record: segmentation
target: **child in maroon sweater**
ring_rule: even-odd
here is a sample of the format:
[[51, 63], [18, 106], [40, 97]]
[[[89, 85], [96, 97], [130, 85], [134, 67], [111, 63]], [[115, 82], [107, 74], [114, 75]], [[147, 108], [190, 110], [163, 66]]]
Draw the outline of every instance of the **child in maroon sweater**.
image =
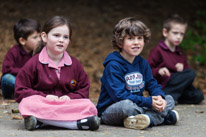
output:
[[13, 30], [14, 32], [14, 36], [18, 45], [14, 45], [7, 53], [4, 59], [2, 66], [2, 71], [1, 84], [2, 94], [4, 98], [9, 99], [14, 99], [14, 89], [16, 76], [25, 63], [32, 57], [33, 50], [35, 49], [40, 41], [40, 26], [38, 22], [32, 19], [20, 19], [14, 26]]
[[43, 48], [40, 53], [32, 57], [25, 65], [20, 71], [16, 78], [15, 93], [15, 100], [19, 103], [19, 109], [21, 114], [24, 118], [25, 128], [29, 130], [33, 130], [40, 127], [45, 124], [50, 125], [72, 129], [82, 129], [97, 130], [99, 127], [99, 120], [97, 116], [97, 112], [96, 108], [93, 103], [89, 99], [89, 89], [90, 85], [88, 77], [83, 68], [78, 60], [68, 54], [66, 51], [71, 39], [71, 28], [69, 23], [64, 17], [55, 16], [47, 21], [44, 26], [41, 35], [43, 42]]
[[204, 97], [201, 91], [197, 90], [192, 84], [195, 77], [195, 73], [191, 68], [190, 70], [189, 66], [187, 62], [187, 59], [183, 52], [180, 50], [179, 45], [182, 41], [186, 30], [187, 24], [179, 15], [173, 15], [173, 16], [167, 19], [164, 23], [163, 28], [163, 32], [162, 32], [165, 39], [165, 40], [160, 42], [150, 53], [148, 58], [148, 62], [150, 65], [154, 76], [162, 86], [165, 93], [171, 95], [177, 103], [196, 104], [201, 103], [204, 98]]

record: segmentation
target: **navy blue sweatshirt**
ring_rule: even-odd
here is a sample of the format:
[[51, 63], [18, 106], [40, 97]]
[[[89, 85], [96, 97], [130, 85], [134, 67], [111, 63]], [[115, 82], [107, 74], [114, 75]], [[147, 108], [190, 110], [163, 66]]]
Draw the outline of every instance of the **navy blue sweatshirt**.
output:
[[[106, 108], [114, 103], [119, 101], [128, 99], [132, 101], [138, 105], [140, 107], [147, 107], [151, 108], [152, 106], [152, 97], [150, 96], [156, 96], [161, 95], [164, 99], [164, 94], [162, 90], [161, 91], [161, 87], [153, 77], [151, 69], [149, 65], [145, 59], [140, 56], [137, 56], [134, 60], [132, 64], [122, 57], [120, 53], [116, 51], [114, 52], [109, 54], [106, 58], [104, 63], [103, 64], [105, 68], [101, 80], [102, 85], [101, 87], [101, 91], [97, 106], [99, 117], [103, 113]], [[144, 97], [143, 95], [143, 91], [145, 90], [149, 91], [150, 97]]]

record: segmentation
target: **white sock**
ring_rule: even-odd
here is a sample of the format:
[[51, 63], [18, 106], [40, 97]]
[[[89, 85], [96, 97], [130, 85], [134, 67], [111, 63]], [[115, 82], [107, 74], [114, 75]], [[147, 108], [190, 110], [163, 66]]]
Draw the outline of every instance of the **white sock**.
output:
[[[85, 123], [89, 120], [87, 119], [84, 119], [80, 120], [80, 123]], [[89, 129], [89, 126], [82, 126], [82, 129]]]
[[59, 127], [61, 127], [71, 129], [78, 129], [77, 125], [77, 121], [64, 121], [52, 120], [40, 119], [36, 119], [39, 121], [45, 124], [54, 126]]

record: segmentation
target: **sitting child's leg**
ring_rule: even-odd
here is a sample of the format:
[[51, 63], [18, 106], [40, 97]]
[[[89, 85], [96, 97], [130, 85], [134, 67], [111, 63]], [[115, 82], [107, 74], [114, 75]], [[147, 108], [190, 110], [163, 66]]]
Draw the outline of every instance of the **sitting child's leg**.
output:
[[143, 113], [143, 109], [137, 106], [136, 104], [129, 100], [123, 100], [113, 104], [106, 109], [102, 114], [101, 119], [104, 124], [110, 125], [123, 126], [124, 120], [126, 118], [129, 116], [133, 116], [138, 114]]
[[170, 78], [170, 79], [167, 84], [163, 90], [164, 91], [166, 95], [171, 95], [175, 101], [176, 103], [180, 97], [181, 97], [184, 92], [185, 89], [192, 84], [195, 77], [195, 72], [191, 69], [187, 69], [181, 72], [173, 73]]
[[126, 118], [125, 117], [124, 123], [124, 127], [128, 128], [137, 129], [144, 129], [148, 127], [152, 127], [153, 125], [153, 123], [148, 115], [144, 114], [138, 114], [135, 116], [130, 116]]
[[204, 99], [204, 96], [202, 92], [197, 89], [192, 85], [191, 85], [187, 87], [184, 91], [182, 95], [178, 100], [178, 103], [183, 104], [197, 104], [201, 103]]
[[192, 85], [196, 75], [194, 70], [190, 69], [186, 69], [186, 70], [172, 74], [172, 75], [168, 83], [164, 89], [165, 94], [170, 95], [172, 96], [176, 103], [177, 102], [183, 104], [196, 104], [201, 103], [204, 98], [204, 97], [201, 91], [198, 90]]
[[34, 117], [32, 116], [28, 116], [24, 118], [24, 124], [26, 129], [31, 131], [32, 130], [39, 128], [39, 127], [43, 124]]
[[179, 120], [179, 115], [177, 111], [171, 109], [173, 109], [175, 105], [173, 98], [171, 97], [173, 96], [167, 95], [165, 97], [166, 102], [167, 100], [167, 105], [164, 111], [162, 112], [157, 112], [156, 110], [148, 108], [144, 108], [145, 114], [138, 114], [135, 116], [131, 116], [127, 117], [124, 121], [124, 125], [126, 128], [141, 129], [145, 129], [145, 128], [154, 126], [164, 124], [170, 125], [172, 124], [176, 124]]
[[14, 93], [15, 83], [16, 77], [14, 75], [10, 74], [5, 74], [2, 78], [1, 82], [2, 94], [4, 98], [9, 99], [14, 99]]
[[167, 115], [164, 119], [164, 120], [163, 124], [166, 125], [175, 125], [179, 120], [179, 115], [177, 111], [175, 110], [170, 110]]
[[89, 117], [76, 121], [64, 121], [50, 120], [42, 119], [38, 119], [32, 116], [29, 116], [24, 119], [25, 128], [28, 130], [33, 130], [38, 128], [41, 127], [42, 124], [47, 125], [49, 125], [59, 127], [71, 129], [90, 130], [96, 130], [98, 129], [100, 124], [99, 119], [97, 116], [93, 116]]
[[173, 111], [173, 109], [175, 105], [175, 103], [172, 97], [173, 96], [167, 95], [166, 94], [165, 99], [167, 103], [167, 105], [164, 111], [162, 112], [157, 112], [156, 110], [152, 109], [148, 109], [144, 110], [147, 112], [144, 114], [148, 115], [153, 123], [154, 126], [164, 124], [165, 124], [170, 123], [169, 122], [168, 122], [166, 123], [165, 122], [165, 121], [170, 121], [170, 122], [171, 123], [174, 124], [179, 120], [179, 116], [177, 111]]

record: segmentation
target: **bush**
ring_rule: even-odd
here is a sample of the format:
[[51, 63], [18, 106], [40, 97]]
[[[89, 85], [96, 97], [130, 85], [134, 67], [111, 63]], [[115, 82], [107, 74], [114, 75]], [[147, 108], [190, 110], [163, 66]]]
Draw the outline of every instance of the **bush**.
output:
[[202, 65], [206, 65], [206, 23], [202, 21], [205, 20], [206, 20], [206, 11], [197, 11], [197, 18], [194, 23], [190, 25], [187, 31], [184, 39], [180, 46], [183, 50], [184, 51], [188, 53], [191, 53], [193, 57], [192, 57], [194, 62], [199, 64]]

